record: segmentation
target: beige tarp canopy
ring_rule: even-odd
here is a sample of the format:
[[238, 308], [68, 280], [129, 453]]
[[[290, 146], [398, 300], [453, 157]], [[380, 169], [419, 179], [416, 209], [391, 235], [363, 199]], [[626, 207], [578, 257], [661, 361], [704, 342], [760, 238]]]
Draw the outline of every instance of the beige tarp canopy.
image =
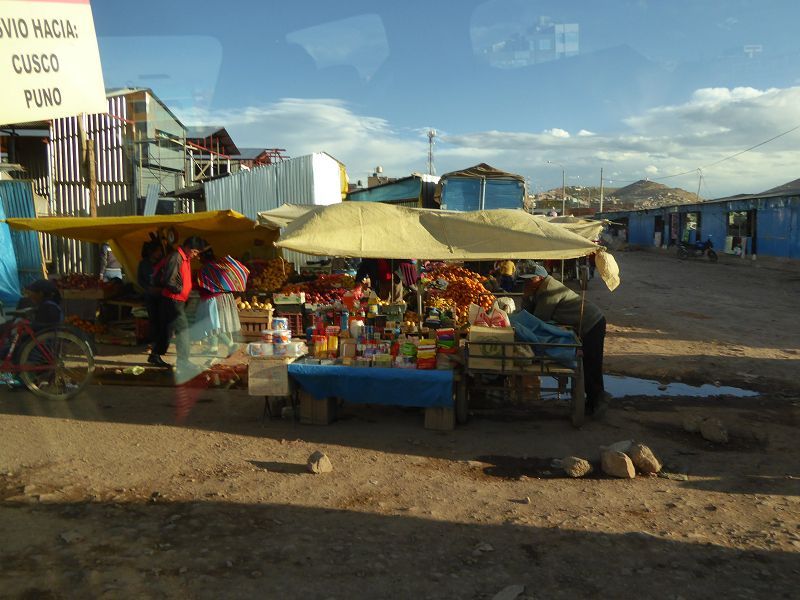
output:
[[[559, 259], [567, 259], [598, 254], [597, 269], [609, 288], [613, 290], [619, 285], [619, 271], [612, 255], [600, 257], [603, 248], [576, 234], [520, 210], [506, 209], [466, 212], [415, 209], [379, 203], [346, 202], [341, 204], [307, 209], [304, 214], [288, 223], [276, 246], [308, 254], [346, 257], [436, 260]], [[278, 228], [273, 210], [273, 214], [259, 215], [259, 222], [267, 227]]]
[[600, 233], [608, 222], [607, 220], [595, 220], [583, 219], [571, 216], [543, 217], [547, 221], [561, 226], [591, 241], [598, 240], [600, 236]]

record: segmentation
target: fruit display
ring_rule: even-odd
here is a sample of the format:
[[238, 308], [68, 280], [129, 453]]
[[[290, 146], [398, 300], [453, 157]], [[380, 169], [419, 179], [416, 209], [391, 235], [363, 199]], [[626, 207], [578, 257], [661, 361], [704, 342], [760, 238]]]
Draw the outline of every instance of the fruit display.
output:
[[485, 279], [478, 274], [462, 267], [454, 266], [439, 266], [426, 273], [424, 279], [428, 286], [428, 305], [443, 310], [452, 312], [457, 327], [468, 324], [468, 318], [469, 304], [474, 303], [489, 311], [495, 301], [496, 297], [483, 286]]
[[65, 323], [71, 326], [93, 335], [98, 334], [102, 334], [107, 331], [107, 327], [102, 324], [96, 324], [90, 321], [81, 319], [76, 315], [70, 315], [65, 318]]
[[355, 280], [352, 276], [345, 274], [321, 274], [314, 280], [308, 282], [293, 284], [284, 287], [281, 292], [287, 294], [304, 292], [306, 295], [306, 302], [311, 304], [324, 305], [329, 305], [342, 300], [344, 296], [347, 292], [355, 287]]
[[293, 264], [281, 258], [273, 258], [275, 259], [263, 260], [259, 259], [250, 261], [247, 266], [250, 270], [247, 286], [248, 290], [257, 290], [270, 292], [278, 290], [287, 282], [294, 269]]
[[105, 287], [105, 285], [97, 276], [76, 273], [67, 275], [56, 281], [56, 284], [59, 289], [101, 289]]
[[270, 311], [274, 309], [270, 302], [261, 302], [256, 296], [252, 296], [250, 300], [238, 299], [236, 303], [237, 308], [240, 312], [255, 311]]

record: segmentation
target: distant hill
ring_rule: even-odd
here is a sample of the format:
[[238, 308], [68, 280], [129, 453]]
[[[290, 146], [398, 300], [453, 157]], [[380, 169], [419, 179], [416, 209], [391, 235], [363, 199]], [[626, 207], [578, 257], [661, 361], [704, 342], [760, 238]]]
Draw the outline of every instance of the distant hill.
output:
[[679, 188], [672, 188], [663, 184], [647, 180], [640, 180], [627, 186], [617, 189], [612, 193], [606, 194], [606, 205], [605, 210], [625, 210], [647, 208], [652, 208], [671, 205], [697, 203], [698, 199], [695, 194]]
[[[647, 180], [641, 180], [621, 188], [613, 188], [605, 187], [604, 192], [604, 211], [615, 211], [657, 207], [671, 205], [697, 203], [697, 198], [695, 194], [679, 188], [672, 188], [660, 183]], [[572, 186], [567, 186], [565, 190], [569, 206], [573, 208], [582, 207], [599, 207], [600, 188], [595, 186], [588, 187]], [[537, 195], [537, 201], [539, 205], [554, 206], [558, 209], [561, 200], [562, 192], [561, 188], [555, 188]]]

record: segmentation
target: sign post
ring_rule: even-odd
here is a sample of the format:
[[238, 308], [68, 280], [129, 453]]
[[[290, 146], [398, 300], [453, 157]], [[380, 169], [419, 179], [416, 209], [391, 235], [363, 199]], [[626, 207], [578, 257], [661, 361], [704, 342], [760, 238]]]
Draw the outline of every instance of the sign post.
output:
[[89, 0], [0, 0], [0, 120], [0, 125], [23, 123], [72, 116], [82, 113], [102, 113], [108, 111], [97, 42]]

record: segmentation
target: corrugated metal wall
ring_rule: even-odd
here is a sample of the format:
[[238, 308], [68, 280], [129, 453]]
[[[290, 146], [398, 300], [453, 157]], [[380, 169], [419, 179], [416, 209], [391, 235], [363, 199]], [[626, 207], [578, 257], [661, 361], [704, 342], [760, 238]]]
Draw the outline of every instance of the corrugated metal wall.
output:
[[[794, 196], [766, 198], [752, 198], [695, 205], [690, 205], [642, 211], [630, 211], [606, 213], [602, 216], [615, 221], [625, 217], [629, 218], [628, 241], [633, 244], [648, 246], [652, 245], [656, 216], [663, 216], [665, 224], [665, 237], [669, 235], [670, 214], [679, 214], [681, 235], [686, 222], [685, 215], [690, 212], [701, 212], [700, 235], [703, 241], [710, 236], [714, 245], [718, 252], [724, 251], [726, 238], [728, 234], [728, 213], [735, 211], [756, 210], [756, 255], [780, 257], [800, 259], [800, 197]], [[690, 235], [690, 242], [695, 241], [695, 235]]]
[[[22, 288], [32, 282], [43, 277], [43, 269], [44, 263], [40, 246], [39, 235], [35, 232], [22, 231], [11, 229], [10, 234], [14, 252], [16, 256], [20, 284]], [[0, 201], [2, 201], [4, 212], [8, 218], [36, 218], [33, 197], [32, 181], [6, 180], [0, 182]]]
[[[255, 220], [259, 212], [276, 208], [286, 203], [308, 205], [318, 203], [331, 204], [332, 200], [341, 201], [340, 168], [339, 163], [325, 153], [318, 153], [290, 159], [275, 164], [258, 167], [205, 183], [206, 210], [222, 210], [231, 209]], [[299, 266], [305, 264], [311, 257], [297, 252], [283, 251], [283, 257]], [[315, 177], [317, 171], [322, 172], [320, 177]]]
[[[89, 216], [89, 188], [85, 180], [85, 170], [81, 162], [81, 145], [78, 118], [82, 119], [87, 137], [94, 140], [95, 146], [97, 185], [97, 212], [99, 216], [123, 216], [136, 214], [133, 185], [132, 141], [133, 131], [132, 126], [127, 120], [127, 102], [125, 96], [115, 96], [108, 99], [109, 114], [91, 114], [54, 120], [51, 125], [50, 159], [52, 171], [52, 195], [50, 199], [51, 214], [62, 216]], [[52, 257], [54, 268], [58, 273], [77, 272], [95, 272], [95, 253], [92, 245], [71, 240], [47, 240], [46, 246], [52, 245]]]

